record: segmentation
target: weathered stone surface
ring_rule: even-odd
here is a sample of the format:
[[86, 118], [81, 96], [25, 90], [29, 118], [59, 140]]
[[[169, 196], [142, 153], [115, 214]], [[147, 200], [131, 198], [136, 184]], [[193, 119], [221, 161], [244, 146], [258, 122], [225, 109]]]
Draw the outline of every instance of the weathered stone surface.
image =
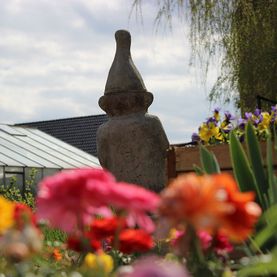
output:
[[146, 92], [145, 86], [141, 76], [137, 69], [132, 60], [130, 49], [131, 45], [131, 36], [129, 32], [124, 30], [119, 30], [115, 33], [116, 45], [116, 51], [115, 55], [114, 60], [110, 69], [108, 77], [105, 88], [105, 94], [116, 92]]
[[159, 119], [155, 116], [149, 115], [147, 111], [153, 100], [153, 94], [147, 91], [142, 79], [131, 58], [130, 50], [131, 38], [129, 32], [122, 30], [116, 32], [117, 49], [114, 60], [109, 73], [104, 94], [99, 100], [99, 105], [109, 116], [109, 120], [98, 129], [97, 138], [97, 145], [99, 161], [103, 167], [109, 170], [114, 174], [118, 181], [123, 181], [138, 184], [156, 191], [160, 191], [164, 186], [166, 182], [166, 151], [169, 145], [165, 132]]

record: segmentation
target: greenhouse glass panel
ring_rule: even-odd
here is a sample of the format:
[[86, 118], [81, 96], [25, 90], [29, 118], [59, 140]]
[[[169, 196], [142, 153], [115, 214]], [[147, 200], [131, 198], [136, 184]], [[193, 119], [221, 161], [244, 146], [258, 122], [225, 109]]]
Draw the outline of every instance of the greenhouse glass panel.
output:
[[49, 156], [52, 162], [53, 162], [65, 168], [72, 168], [76, 167], [73, 162], [72, 160], [68, 159], [70, 161], [67, 161], [66, 157], [53, 149], [34, 140], [29, 137], [25, 136], [27, 137], [17, 137], [21, 140], [32, 145], [42, 151], [44, 151], [44, 156]]
[[19, 173], [23, 173], [23, 167], [14, 167], [6, 166], [5, 168], [5, 172], [10, 172], [10, 173], [14, 172]]
[[91, 164], [91, 166], [99, 166], [99, 162], [97, 158], [81, 150], [51, 136], [39, 130], [35, 129], [28, 129], [27, 131], [31, 133], [32, 135], [48, 141], [48, 142], [53, 144], [59, 147], [60, 151], [67, 151], [63, 153], [65, 153], [70, 156], [84, 164], [87, 165]]
[[[20, 154], [15, 151], [11, 148], [6, 147], [0, 144], [0, 153], [17, 161], [22, 164], [26, 166], [40, 166], [40, 164], [39, 164], [34, 161], [29, 159], [23, 155]], [[11, 164], [6, 164], [9, 165]]]
[[43, 178], [45, 178], [45, 177], [53, 175], [60, 171], [60, 170], [54, 168], [50, 169], [52, 168], [44, 168], [43, 171]]
[[4, 167], [0, 167], [0, 186], [4, 185]]
[[[58, 165], [59, 161], [56, 162], [58, 163], [54, 163], [55, 158], [51, 156], [46, 152], [41, 150], [39, 146], [36, 147], [30, 143], [25, 142], [19, 139], [19, 137], [11, 136], [2, 132], [0, 132], [0, 138], [4, 138], [3, 139], [12, 143], [21, 148], [22, 148], [27, 151], [33, 153], [37, 156], [41, 157], [41, 158], [47, 160], [43, 163], [43, 167], [52, 167], [50, 168], [57, 167], [61, 167]], [[40, 167], [33, 164], [33, 165], [29, 167]]]
[[23, 192], [24, 186], [23, 187], [24, 182], [24, 178], [23, 173], [17, 173], [13, 172], [9, 173], [10, 172], [5, 172], [5, 186], [8, 187], [12, 186], [17, 188], [22, 192]]

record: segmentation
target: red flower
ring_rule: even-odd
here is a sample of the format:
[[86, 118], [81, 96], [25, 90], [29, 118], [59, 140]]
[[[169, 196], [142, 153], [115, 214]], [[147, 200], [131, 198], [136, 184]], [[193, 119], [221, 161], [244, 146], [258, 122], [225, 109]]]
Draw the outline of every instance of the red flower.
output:
[[90, 234], [85, 234], [85, 236], [83, 237], [71, 235], [67, 238], [67, 247], [77, 252], [88, 251], [95, 251], [100, 249], [101, 248], [101, 244], [100, 241], [90, 236]]
[[230, 242], [227, 236], [221, 233], [217, 233], [214, 239], [213, 246], [215, 251], [217, 255], [224, 255], [233, 251], [233, 246]]
[[153, 248], [154, 244], [152, 237], [145, 231], [141, 229], [125, 229], [120, 233], [119, 238], [119, 245], [120, 245], [119, 249], [124, 253], [131, 254], [129, 253], [138, 252], [145, 252], [152, 248]]
[[29, 224], [33, 224], [31, 225], [36, 226], [36, 220], [35, 216], [30, 207], [22, 203], [17, 202], [16, 204], [15, 202], [14, 217], [15, 223], [17, 227], [17, 228], [22, 229], [24, 225]]
[[102, 239], [112, 236], [114, 236], [116, 232], [118, 232], [124, 228], [126, 227], [126, 220], [122, 218], [114, 217], [110, 218], [108, 218], [94, 219], [91, 224], [91, 232], [94, 236], [96, 238], [101, 240]]

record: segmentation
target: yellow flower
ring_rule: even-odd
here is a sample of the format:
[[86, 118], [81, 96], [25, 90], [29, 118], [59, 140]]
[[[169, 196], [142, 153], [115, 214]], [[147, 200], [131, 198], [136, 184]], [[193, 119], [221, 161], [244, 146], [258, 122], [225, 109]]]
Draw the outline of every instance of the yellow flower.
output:
[[97, 255], [92, 253], [88, 253], [85, 258], [84, 260], [84, 264], [88, 267], [94, 270], [99, 271], [104, 271], [104, 273], [108, 273], [112, 272], [113, 268], [113, 260], [111, 256], [104, 253], [97, 254]]
[[268, 129], [271, 119], [271, 115], [267, 112], [263, 112], [261, 113], [262, 115], [263, 120], [258, 124], [258, 129], [262, 131], [263, 130], [264, 130]]
[[212, 133], [207, 124], [205, 123], [203, 123], [200, 128], [199, 131], [199, 136], [202, 141], [207, 142], [209, 141], [212, 135]]
[[199, 131], [199, 136], [201, 140], [205, 142], [209, 142], [209, 140], [213, 137], [214, 137], [219, 140], [222, 140], [222, 134], [221, 136], [219, 127], [215, 126], [215, 124], [211, 123], [208, 124], [204, 123], [203, 123], [200, 128]]
[[165, 241], [168, 242], [173, 241], [171, 240], [176, 239], [178, 233], [177, 229], [173, 228], [172, 227], [169, 231], [168, 237], [167, 237]]
[[220, 118], [220, 115], [218, 111], [215, 111], [214, 113], [214, 117], [217, 122], [219, 122]]
[[15, 205], [13, 202], [9, 201], [3, 197], [1, 195], [0, 197], [0, 234], [3, 234], [7, 229], [11, 228], [14, 223], [14, 209]]

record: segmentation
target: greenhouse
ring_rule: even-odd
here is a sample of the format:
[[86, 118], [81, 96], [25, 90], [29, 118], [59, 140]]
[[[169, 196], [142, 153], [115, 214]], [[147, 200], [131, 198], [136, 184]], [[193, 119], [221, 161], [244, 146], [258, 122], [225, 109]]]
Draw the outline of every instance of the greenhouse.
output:
[[8, 186], [12, 184], [16, 183], [23, 192], [26, 184], [31, 177], [36, 184], [43, 178], [47, 176], [52, 175], [58, 171], [65, 169], [79, 168], [84, 167], [99, 167], [99, 163], [97, 158], [85, 152], [62, 141], [34, 128], [18, 127], [4, 124], [0, 124], [0, 185]]

